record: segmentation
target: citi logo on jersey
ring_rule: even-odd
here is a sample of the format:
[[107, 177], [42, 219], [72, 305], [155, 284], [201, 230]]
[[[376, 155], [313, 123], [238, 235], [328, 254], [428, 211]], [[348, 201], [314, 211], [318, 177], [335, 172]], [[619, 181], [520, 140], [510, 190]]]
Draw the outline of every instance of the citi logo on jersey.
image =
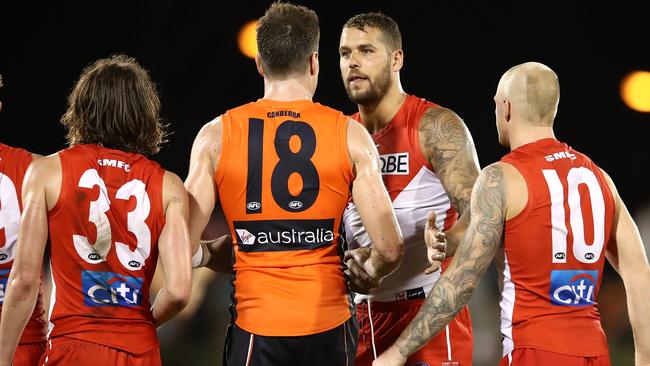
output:
[[380, 155], [381, 167], [381, 171], [383, 175], [409, 175], [409, 152], [401, 152], [403, 153], [384, 154]]
[[84, 294], [84, 301], [85, 305], [93, 307], [102, 306], [116, 306], [129, 307], [141, 305], [142, 299], [141, 288], [142, 290], [143, 279], [109, 272], [82, 271], [82, 286]]
[[553, 270], [551, 273], [551, 284], [549, 294], [554, 305], [565, 306], [586, 306], [594, 304], [594, 300], [596, 285], [598, 281], [598, 270]]
[[8, 278], [10, 271], [9, 269], [5, 270], [0, 270], [0, 305], [3, 304], [4, 300], [4, 296], [6, 288], [8, 282]]

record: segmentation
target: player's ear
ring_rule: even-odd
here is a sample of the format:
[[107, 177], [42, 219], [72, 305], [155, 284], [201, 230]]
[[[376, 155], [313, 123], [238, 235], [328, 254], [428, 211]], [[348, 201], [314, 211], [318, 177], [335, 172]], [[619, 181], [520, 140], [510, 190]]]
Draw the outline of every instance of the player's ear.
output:
[[265, 73], [263, 67], [262, 68], [262, 63], [259, 57], [259, 55], [258, 53], [255, 57], [255, 61], [257, 70], [259, 74], [263, 77], [265, 77]]
[[311, 54], [310, 59], [310, 75], [314, 76], [318, 74], [319, 70], [319, 65], [318, 52], [315, 52]]
[[391, 54], [391, 67], [393, 72], [397, 72], [400, 71], [403, 65], [404, 59], [404, 54], [402, 49], [396, 49], [398, 50], [394, 50]]
[[504, 98], [503, 102], [504, 104], [504, 117], [506, 121], [506, 122], [510, 122], [512, 106], [510, 102], [507, 98]]

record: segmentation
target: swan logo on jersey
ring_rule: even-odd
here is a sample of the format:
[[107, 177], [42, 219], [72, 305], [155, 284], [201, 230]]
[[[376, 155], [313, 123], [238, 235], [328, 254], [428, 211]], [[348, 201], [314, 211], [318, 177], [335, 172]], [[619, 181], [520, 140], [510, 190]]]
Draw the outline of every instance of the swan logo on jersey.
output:
[[335, 236], [333, 228], [334, 224], [334, 219], [326, 219], [322, 220], [268, 220], [246, 221], [234, 221], [233, 224], [237, 237], [238, 250], [248, 252], [275, 251], [285, 251], [314, 249], [326, 246], [332, 244]]
[[551, 273], [551, 284], [549, 294], [554, 305], [565, 306], [586, 306], [594, 304], [594, 300], [596, 288], [598, 281], [598, 270], [553, 270]]
[[85, 305], [94, 307], [99, 306], [115, 306], [128, 307], [141, 305], [142, 301], [142, 290], [143, 279], [109, 272], [82, 271], [82, 286], [84, 294], [84, 301]]
[[3, 304], [4, 300], [4, 296], [8, 280], [8, 278], [10, 271], [9, 269], [5, 270], [0, 270], [0, 304]]
[[401, 152], [403, 153], [385, 154], [380, 155], [381, 167], [381, 171], [383, 175], [409, 175], [409, 152]]

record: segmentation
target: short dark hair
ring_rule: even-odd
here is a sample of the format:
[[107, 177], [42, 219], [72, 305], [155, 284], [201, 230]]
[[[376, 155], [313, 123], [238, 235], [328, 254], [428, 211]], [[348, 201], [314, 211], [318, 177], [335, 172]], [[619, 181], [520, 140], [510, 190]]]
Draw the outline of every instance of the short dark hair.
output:
[[146, 70], [133, 58], [123, 55], [115, 55], [108, 58], [98, 60], [84, 69], [79, 79], [68, 97], [68, 108], [61, 120], [68, 130], [67, 139], [69, 144], [95, 144], [124, 151], [148, 155], [157, 153], [166, 136], [165, 126], [159, 117], [160, 101], [155, 86]]
[[402, 37], [398, 26], [394, 19], [380, 12], [370, 12], [356, 15], [351, 18], [344, 24], [344, 28], [356, 28], [363, 31], [365, 27], [370, 27], [379, 29], [382, 33], [384, 37], [384, 43], [391, 52], [402, 48]]
[[302, 6], [287, 3], [275, 2], [267, 10], [264, 16], [260, 18], [257, 28], [257, 43], [259, 55], [265, 74], [272, 78], [285, 78], [290, 75], [303, 73], [307, 70], [309, 63], [309, 58], [312, 53], [318, 51], [320, 32], [318, 17], [314, 11]]

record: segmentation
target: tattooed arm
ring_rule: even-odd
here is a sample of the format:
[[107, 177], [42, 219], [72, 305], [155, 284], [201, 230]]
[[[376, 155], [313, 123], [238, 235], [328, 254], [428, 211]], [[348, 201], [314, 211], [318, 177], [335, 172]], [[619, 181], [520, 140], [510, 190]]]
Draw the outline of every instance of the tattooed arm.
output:
[[421, 149], [424, 155], [432, 165], [434, 170], [439, 177], [446, 192], [449, 197], [454, 208], [462, 218], [459, 222], [466, 224], [453, 229], [447, 233], [448, 245], [447, 254], [451, 256], [462, 239], [466, 228], [468, 217], [462, 217], [469, 210], [472, 188], [479, 173], [479, 165], [476, 150], [470, 132], [457, 114], [447, 108], [435, 107], [426, 111], [419, 125], [419, 140]]
[[439, 279], [416, 316], [402, 333], [397, 341], [378, 358], [373, 365], [402, 365], [408, 357], [419, 349], [448, 324], [468, 301], [494, 256], [501, 242], [506, 212], [506, 181], [504, 171], [507, 164], [495, 163], [485, 168], [478, 177], [471, 198], [471, 220], [464, 240], [459, 247], [450, 267]]

